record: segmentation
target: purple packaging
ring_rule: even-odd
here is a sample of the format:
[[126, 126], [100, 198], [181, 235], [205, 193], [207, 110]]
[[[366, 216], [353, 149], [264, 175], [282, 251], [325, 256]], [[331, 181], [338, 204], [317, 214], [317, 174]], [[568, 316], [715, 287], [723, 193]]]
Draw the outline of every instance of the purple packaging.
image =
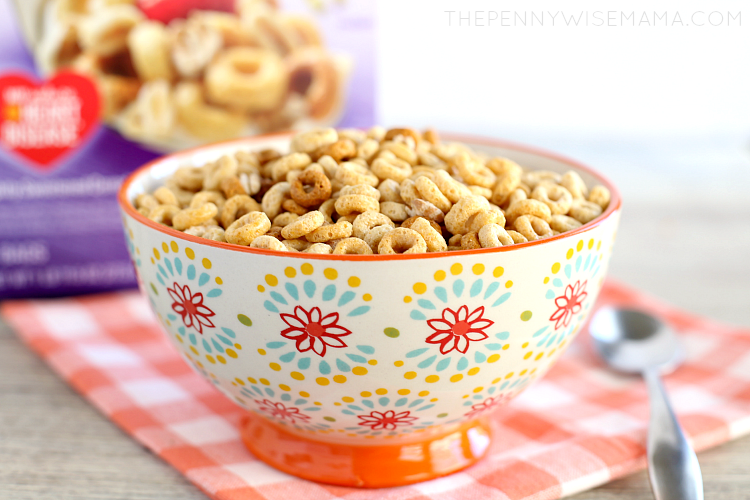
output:
[[[370, 126], [374, 117], [374, 3], [367, 0], [332, 2], [243, 0], [0, 0], [0, 161], [0, 298], [53, 296], [111, 290], [135, 285], [135, 277], [126, 251], [115, 195], [126, 174], [161, 154], [209, 142], [283, 129], [319, 126]], [[240, 80], [243, 65], [260, 65], [263, 80]]]

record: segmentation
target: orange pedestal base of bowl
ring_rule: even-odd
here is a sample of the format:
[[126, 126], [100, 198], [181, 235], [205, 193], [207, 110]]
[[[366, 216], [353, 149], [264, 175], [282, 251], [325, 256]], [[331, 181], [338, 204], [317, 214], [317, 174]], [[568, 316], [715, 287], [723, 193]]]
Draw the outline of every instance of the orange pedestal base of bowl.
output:
[[268, 464], [284, 472], [309, 480], [346, 486], [369, 488], [400, 486], [436, 478], [458, 471], [475, 463], [486, 453], [490, 443], [490, 427], [488, 419], [479, 419], [455, 426], [444, 432], [416, 434], [408, 441], [376, 438], [371, 445], [336, 443], [308, 438], [258, 416], [248, 415], [243, 420], [241, 427], [242, 438], [247, 447], [254, 455]]

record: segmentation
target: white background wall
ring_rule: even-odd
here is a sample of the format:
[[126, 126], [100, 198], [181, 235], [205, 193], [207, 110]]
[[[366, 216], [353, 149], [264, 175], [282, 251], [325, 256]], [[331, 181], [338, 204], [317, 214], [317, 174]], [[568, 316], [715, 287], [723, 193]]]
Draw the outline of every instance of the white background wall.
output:
[[[541, 0], [378, 0], [378, 87], [380, 123], [430, 125], [442, 129], [509, 137], [533, 135], [616, 135], [631, 136], [656, 135], [745, 134], [750, 138], [750, 0], [614, 1], [568, 0], [564, 2]], [[653, 21], [654, 13], [668, 13], [668, 26], [630, 26], [593, 26], [611, 15], [619, 25], [620, 12], [635, 12], [636, 25], [644, 11]], [[501, 15], [504, 10], [512, 23], [514, 11], [530, 20], [532, 11], [539, 17], [544, 13], [544, 26], [502, 26], [499, 18], [488, 27], [488, 17]], [[483, 26], [459, 24], [457, 12], [450, 27], [447, 10], [460, 11], [463, 16], [483, 10]], [[560, 13], [552, 23], [552, 15], [558, 11], [577, 17], [587, 10], [590, 26], [565, 26]], [[711, 26], [708, 17], [712, 11], [723, 13], [723, 26]], [[727, 25], [728, 13], [741, 14]], [[711, 21], [718, 23], [721, 15], [711, 14]], [[674, 21], [678, 12], [685, 27]]]

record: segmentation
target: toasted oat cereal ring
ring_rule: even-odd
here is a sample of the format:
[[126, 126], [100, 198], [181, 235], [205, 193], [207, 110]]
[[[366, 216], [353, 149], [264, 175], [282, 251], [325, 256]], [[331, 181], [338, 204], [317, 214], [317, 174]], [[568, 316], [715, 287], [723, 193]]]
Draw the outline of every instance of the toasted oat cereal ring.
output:
[[336, 239], [347, 238], [351, 236], [353, 231], [351, 223], [346, 221], [339, 221], [335, 224], [329, 224], [321, 226], [305, 236], [306, 239], [310, 242], [317, 243], [321, 243]]
[[252, 240], [249, 247], [254, 248], [265, 249], [284, 252], [289, 251], [288, 247], [281, 242], [277, 239], [271, 236], [265, 235], [261, 235]]
[[462, 234], [455, 234], [450, 237], [448, 241], [448, 246], [451, 247], [456, 247], [461, 248], [461, 240], [463, 236]]
[[460, 176], [466, 184], [479, 186], [487, 188], [492, 188], [495, 184], [497, 177], [492, 171], [479, 161], [472, 157], [467, 153], [463, 152], [453, 157], [451, 163], [455, 168]]
[[236, 176], [238, 171], [238, 162], [234, 156], [224, 155], [215, 162], [207, 167], [207, 171], [202, 189], [213, 190], [218, 189], [221, 183], [224, 178]]
[[414, 166], [418, 164], [419, 160], [418, 155], [411, 145], [403, 142], [389, 141], [383, 141], [380, 146], [380, 154], [387, 152], [392, 153], [397, 158], [405, 161]]
[[271, 222], [266, 214], [263, 212], [254, 211], [244, 215], [231, 224], [225, 231], [225, 235], [227, 242], [239, 245], [247, 246], [251, 244], [254, 239], [268, 232], [271, 227]]
[[404, 254], [425, 253], [427, 250], [427, 245], [422, 235], [412, 229], [404, 228], [396, 228], [384, 235], [378, 245], [378, 254]]
[[445, 217], [445, 226], [452, 234], [466, 234], [470, 230], [465, 226], [470, 217], [478, 213], [490, 209], [488, 200], [482, 196], [470, 195], [461, 198], [456, 202]]
[[478, 234], [472, 231], [463, 235], [461, 239], [461, 249], [466, 250], [470, 250], [482, 248], [481, 244], [478, 238]]
[[491, 223], [483, 226], [478, 232], [478, 238], [482, 248], [492, 248], [514, 244], [514, 240], [507, 232], [502, 225], [495, 223]]
[[220, 242], [226, 242], [224, 229], [215, 225], [198, 225], [186, 229], [183, 231], [187, 234]]
[[190, 13], [190, 19], [220, 34], [223, 42], [223, 47], [242, 46], [260, 46], [260, 41], [256, 33], [244, 27], [240, 18], [232, 13], [208, 10], [195, 10]]
[[[325, 174], [312, 170], [307, 170], [300, 174], [291, 186], [290, 193], [293, 200], [300, 205], [304, 207], [310, 207], [322, 204], [331, 197], [331, 183]], [[311, 185], [312, 189], [308, 192], [304, 187]]]
[[569, 191], [560, 185], [553, 184], [539, 183], [532, 192], [531, 197], [544, 203], [549, 207], [552, 215], [565, 214], [569, 211], [573, 201], [573, 198]]
[[255, 152], [255, 155], [260, 166], [262, 166], [277, 159], [281, 158], [282, 154], [278, 151], [274, 149], [268, 148]]
[[279, 226], [276, 226], [272, 225], [270, 229], [266, 232], [266, 235], [271, 236], [275, 238], [280, 240], [282, 239], [281, 232], [283, 228], [283, 227]]
[[344, 195], [336, 199], [335, 204], [336, 211], [339, 215], [344, 216], [351, 214], [354, 212], [362, 213], [368, 211], [374, 211], [378, 212], [380, 209], [380, 205], [377, 200], [372, 197], [359, 194], [361, 195]]
[[373, 139], [367, 138], [362, 143], [357, 146], [357, 152], [356, 157], [361, 158], [368, 162], [372, 160], [377, 153], [380, 147], [379, 142]]
[[496, 224], [503, 228], [505, 224], [505, 217], [502, 211], [494, 208], [490, 208], [479, 212], [469, 218], [466, 224], [467, 228], [471, 231], [479, 232], [484, 225], [492, 224]]
[[297, 134], [291, 139], [290, 148], [292, 152], [312, 153], [318, 149], [334, 143], [338, 140], [338, 134], [336, 130], [332, 128], [320, 128]]
[[374, 174], [381, 180], [391, 179], [400, 183], [412, 175], [412, 166], [406, 161], [396, 158], [391, 159], [384, 157], [378, 157], [372, 162], [371, 169]]
[[597, 218], [603, 211], [601, 206], [593, 202], [580, 199], [575, 199], [568, 213], [569, 216], [577, 220], [583, 224], [585, 224]]
[[161, 224], [172, 226], [175, 215], [181, 211], [180, 208], [173, 205], [160, 205], [155, 208], [151, 210], [148, 216], [149, 219]]
[[388, 216], [377, 211], [365, 211], [357, 216], [352, 224], [354, 237], [363, 239], [369, 231], [376, 227], [384, 225], [392, 228], [396, 227], [394, 223]]
[[82, 18], [78, 23], [78, 39], [83, 51], [94, 53], [100, 56], [109, 56], [125, 50], [127, 46], [127, 39], [129, 31], [144, 20], [144, 16], [140, 10], [132, 5], [112, 5], [98, 10]]
[[[261, 164], [259, 155], [254, 152], [240, 150], [235, 153], [235, 157], [238, 163], [238, 172], [246, 174], [259, 173]], [[281, 156], [276, 153], [278, 158]]]
[[445, 217], [444, 212], [431, 203], [419, 198], [412, 201], [411, 207], [407, 208], [407, 214], [411, 216], [423, 217], [438, 222], [443, 222]]
[[433, 181], [451, 203], [456, 203], [461, 198], [472, 194], [468, 187], [455, 179], [446, 171], [442, 170], [434, 171]]
[[435, 183], [424, 175], [415, 180], [415, 186], [421, 198], [435, 206], [443, 212], [448, 212], [452, 205], [449, 199], [443, 194]]
[[193, 209], [199, 208], [207, 203], [212, 203], [216, 206], [218, 211], [222, 212], [226, 200], [219, 191], [205, 190], [195, 194], [191, 200], [189, 207]]
[[297, 220], [300, 216], [294, 213], [288, 212], [283, 212], [276, 216], [272, 221], [272, 226], [284, 227], [292, 223]]
[[611, 195], [609, 190], [605, 187], [601, 185], [597, 185], [591, 189], [588, 197], [588, 201], [595, 203], [600, 206], [603, 210], [607, 208], [611, 199]]
[[435, 155], [428, 151], [424, 151], [418, 150], [417, 152], [420, 164], [428, 166], [434, 169], [443, 170], [447, 170], [448, 166], [445, 162]]
[[532, 190], [541, 183], [546, 182], [550, 182], [556, 184], [560, 184], [562, 177], [558, 172], [540, 170], [526, 171], [522, 176], [522, 182], [531, 188]]
[[[420, 216], [412, 216], [405, 220], [401, 223], [400, 227], [410, 228], [414, 221], [420, 218], [424, 218]], [[442, 230], [439, 224], [433, 220], [425, 218], [435, 230], [436, 231], [442, 234]]]
[[547, 237], [552, 236], [552, 230], [549, 225], [544, 219], [531, 215], [522, 215], [515, 219], [514, 224], [515, 229], [524, 236], [527, 240], [532, 241]]
[[287, 65], [289, 73], [289, 91], [300, 95], [304, 98], [309, 116], [314, 119], [321, 120], [332, 115], [340, 107], [343, 94], [341, 78], [333, 58], [327, 52], [316, 47], [311, 47], [295, 51], [287, 59]]
[[419, 217], [411, 223], [410, 228], [411, 229], [419, 233], [425, 241], [428, 252], [438, 252], [447, 250], [447, 244], [441, 233], [440, 229], [436, 230], [433, 225], [433, 222], [421, 217]]
[[508, 207], [519, 201], [528, 199], [527, 193], [523, 189], [517, 188], [510, 194], [503, 205]]
[[323, 243], [314, 243], [304, 250], [302, 250], [303, 253], [322, 254], [331, 254], [333, 250], [330, 245]]
[[198, 138], [210, 141], [216, 141], [238, 136], [247, 123], [247, 117], [242, 113], [211, 105], [205, 102], [201, 85], [195, 82], [186, 81], [178, 83], [174, 90], [173, 97], [177, 120], [185, 129], [190, 134]]
[[540, 201], [532, 199], [522, 199], [511, 204], [505, 214], [507, 222], [511, 224], [519, 217], [525, 215], [532, 215], [540, 218], [548, 222], [551, 220], [551, 213], [550, 209], [547, 205]]
[[550, 226], [553, 230], [562, 233], [579, 227], [583, 224], [575, 219], [565, 215], [557, 214], [551, 216]]
[[518, 187], [521, 181], [521, 170], [519, 166], [517, 169], [513, 168], [508, 168], [504, 174], [498, 174], [498, 179], [494, 187], [490, 200], [497, 205], [503, 205]]
[[215, 103], [234, 107], [250, 112], [259, 112], [270, 111], [278, 107], [286, 97], [286, 90], [288, 83], [288, 73], [280, 57], [271, 51], [247, 47], [231, 47], [219, 53], [206, 69], [205, 84], [209, 98]]
[[388, 141], [396, 139], [400, 136], [405, 139], [406, 138], [411, 138], [414, 144], [415, 145], [419, 143], [421, 139], [420, 134], [416, 131], [412, 129], [408, 128], [392, 128], [387, 131], [382, 141]]
[[369, 168], [352, 161], [348, 161], [340, 164], [336, 170], [335, 179], [345, 185], [367, 184], [376, 188], [380, 181], [376, 175], [371, 172]]
[[297, 170], [302, 170], [311, 164], [312, 161], [309, 155], [305, 153], [292, 153], [273, 161], [271, 168], [272, 177], [275, 182], [277, 182], [285, 178], [290, 171]]
[[172, 91], [168, 82], [164, 80], [155, 80], [144, 83], [139, 90], [135, 101], [128, 105], [123, 111], [118, 123], [120, 132], [127, 137], [140, 139], [169, 138], [173, 132], [176, 120], [176, 115], [173, 103]]
[[[248, 189], [245, 188], [240, 180], [240, 178], [236, 176], [229, 176], [222, 179], [220, 183], [219, 187], [224, 196], [228, 199], [236, 195], [248, 195]], [[246, 175], [245, 173], [240, 175]]]
[[192, 191], [184, 189], [178, 185], [173, 176], [165, 180], [165, 186], [173, 192], [179, 203], [179, 207], [187, 207], [192, 199], [195, 193]]
[[168, 25], [171, 35], [171, 49], [172, 63], [179, 74], [186, 79], [195, 79], [201, 76], [208, 65], [222, 48], [223, 40], [220, 32], [206, 23], [202, 22], [198, 19], [193, 18], [186, 21], [181, 19], [175, 20]]
[[172, 224], [174, 228], [181, 231], [190, 227], [200, 225], [213, 218], [218, 214], [218, 208], [214, 203], [208, 202], [197, 208], [188, 208], [178, 211], [172, 218]]
[[527, 238], [520, 233], [514, 230], [505, 230], [508, 234], [513, 240], [514, 244], [523, 243], [527, 242], [528, 240]]
[[145, 217], [147, 217], [148, 218], [151, 213], [152, 210], [144, 207], [138, 207], [140, 208], [136, 208], [136, 211]]
[[262, 209], [268, 216], [270, 218], [276, 217], [280, 212], [283, 201], [288, 197], [292, 186], [287, 182], [280, 182], [270, 187], [267, 192], [263, 195], [261, 203]]
[[389, 217], [392, 221], [396, 222], [400, 222], [406, 220], [409, 216], [407, 212], [408, 206], [404, 204], [396, 202], [390, 201], [380, 202], [380, 212], [384, 214]]
[[329, 145], [319, 148], [310, 155], [316, 160], [322, 156], [329, 156], [338, 162], [349, 160], [357, 156], [357, 145], [350, 139], [344, 138], [340, 138], [337, 141]]
[[221, 224], [224, 228], [227, 228], [239, 218], [251, 212], [261, 211], [261, 206], [253, 199], [246, 195], [239, 194], [229, 198], [225, 203], [220, 216]]
[[135, 208], [146, 208], [152, 210], [159, 206], [161, 204], [157, 198], [153, 195], [145, 193], [141, 193], [136, 197], [135, 202]]
[[483, 196], [485, 198], [489, 200], [492, 196], [493, 192], [491, 189], [480, 186], [474, 185], [467, 186], [471, 193], [475, 195]]
[[335, 246], [333, 250], [333, 254], [344, 255], [366, 255], [373, 254], [371, 247], [366, 242], [359, 238], [351, 237], [349, 238], [345, 238], [339, 241]]
[[335, 212], [335, 199], [330, 198], [322, 203], [318, 209], [324, 215], [325, 219], [328, 224], [333, 224], [333, 216]]
[[205, 170], [201, 167], [184, 166], [177, 169], [173, 175], [172, 178], [179, 187], [192, 192], [202, 190], [205, 176]]
[[386, 179], [379, 184], [378, 189], [381, 195], [381, 201], [401, 202], [403, 201], [400, 195], [400, 187], [399, 182], [392, 179]]
[[440, 143], [440, 139], [439, 135], [437, 131], [433, 129], [426, 129], [422, 134], [422, 139], [428, 142], [433, 145], [436, 145]]
[[95, 76], [96, 85], [101, 97], [102, 105], [101, 115], [105, 119], [109, 120], [113, 119], [130, 103], [136, 99], [141, 87], [141, 82], [135, 78], [126, 77], [115, 75], [104, 74]]
[[282, 209], [295, 214], [299, 216], [303, 215], [308, 212], [307, 208], [300, 205], [292, 199], [285, 199], [282, 205]]
[[515, 162], [509, 159], [501, 157], [495, 157], [488, 160], [485, 165], [499, 177], [505, 176], [511, 173], [518, 173], [519, 179], [523, 171], [522, 167]]
[[311, 246], [312, 244], [306, 240], [301, 238], [286, 240], [281, 241], [288, 249], [299, 252], [303, 251]]
[[132, 28], [127, 36], [127, 45], [132, 62], [139, 79], [143, 81], [148, 81], [160, 79], [171, 81], [173, 77], [172, 65], [170, 59], [170, 40], [165, 26], [161, 23], [154, 21], [147, 20], [139, 23]]
[[588, 194], [588, 190], [585, 183], [578, 173], [574, 171], [568, 171], [561, 177], [560, 184], [570, 192], [574, 199], [586, 199]]
[[354, 220], [361, 214], [358, 212], [353, 212], [350, 214], [348, 214], [344, 216], [340, 216], [337, 218], [337, 222], [342, 221], [346, 221], [353, 224]]
[[293, 41], [294, 47], [317, 46], [323, 46], [320, 34], [315, 24], [310, 21], [307, 17], [291, 15], [286, 15], [280, 20], [283, 26], [289, 34]]
[[362, 130], [355, 128], [343, 128], [338, 130], [339, 139], [348, 139], [353, 141], [357, 146], [361, 144], [368, 139], [366, 132]]
[[373, 253], [377, 253], [378, 246], [383, 236], [394, 229], [394, 227], [388, 226], [382, 225], [384, 226], [377, 226], [372, 229], [366, 233], [363, 239], [370, 247], [372, 249]]
[[381, 195], [379, 190], [367, 184], [357, 184], [355, 185], [347, 185], [342, 187], [338, 193], [338, 196], [351, 195], [361, 195], [370, 197], [379, 202]]
[[367, 137], [381, 142], [384, 138], [387, 131], [384, 127], [376, 125], [368, 129], [366, 133]]
[[401, 182], [399, 192], [401, 197], [405, 204], [410, 205], [413, 201], [419, 197], [419, 192], [417, 191], [415, 182], [411, 179], [406, 179]]
[[301, 216], [297, 219], [285, 226], [281, 234], [286, 239], [294, 239], [302, 237], [310, 233], [320, 227], [325, 223], [325, 219], [322, 213], [318, 211], [311, 211]]

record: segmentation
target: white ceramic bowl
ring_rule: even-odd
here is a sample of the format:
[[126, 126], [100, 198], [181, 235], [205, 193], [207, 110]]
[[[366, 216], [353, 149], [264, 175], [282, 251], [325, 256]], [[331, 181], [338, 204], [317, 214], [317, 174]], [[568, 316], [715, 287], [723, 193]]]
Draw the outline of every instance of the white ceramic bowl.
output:
[[[457, 138], [477, 149], [512, 159], [529, 168], [560, 171], [577, 170], [589, 185], [604, 184], [612, 193], [612, 203], [600, 217], [580, 228], [548, 239], [500, 248], [412, 255], [352, 256], [283, 253], [236, 246], [193, 237], [152, 222], [135, 211], [131, 203], [138, 194], [152, 191], [181, 164], [201, 165], [239, 149], [288, 148], [289, 136], [281, 134], [222, 143], [164, 157], [139, 169], [125, 183], [119, 195], [127, 238], [142, 289], [173, 345], [194, 368], [234, 402], [253, 413], [245, 427], [245, 440], [252, 451], [274, 466], [300, 476], [342, 484], [377, 486], [406, 483], [452, 472], [471, 463], [485, 452], [490, 432], [485, 416], [523, 391], [548, 370], [574, 338], [590, 312], [604, 280], [620, 214], [620, 198], [613, 184], [575, 161], [522, 146], [470, 138]], [[390, 456], [388, 471], [366, 474], [379, 452]], [[439, 461], [427, 456], [452, 447], [459, 446]], [[401, 459], [411, 446], [412, 458]], [[298, 459], [310, 452], [310, 461]]]

